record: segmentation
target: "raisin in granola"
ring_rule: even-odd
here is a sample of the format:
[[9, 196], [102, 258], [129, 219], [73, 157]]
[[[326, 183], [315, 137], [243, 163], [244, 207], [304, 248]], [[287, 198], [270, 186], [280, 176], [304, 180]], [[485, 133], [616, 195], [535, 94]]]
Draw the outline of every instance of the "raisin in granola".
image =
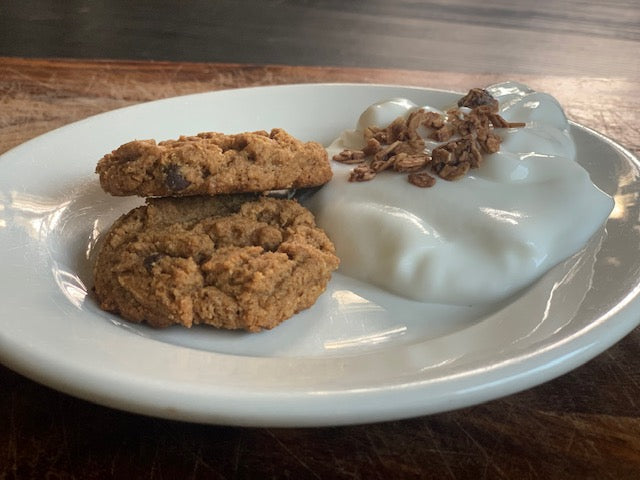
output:
[[491, 110], [497, 112], [499, 107], [498, 102], [487, 90], [480, 88], [473, 88], [464, 96], [458, 100], [457, 105], [460, 107], [474, 108], [480, 106], [490, 106]]

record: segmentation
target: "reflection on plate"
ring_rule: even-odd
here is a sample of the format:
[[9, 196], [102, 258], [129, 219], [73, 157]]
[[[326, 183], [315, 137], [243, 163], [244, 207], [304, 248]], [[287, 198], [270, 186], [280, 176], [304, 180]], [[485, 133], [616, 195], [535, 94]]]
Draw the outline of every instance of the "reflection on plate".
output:
[[629, 152], [591, 130], [572, 124], [579, 159], [597, 185], [615, 198], [616, 206], [607, 223], [578, 254], [553, 269], [538, 282], [501, 304], [470, 308], [420, 304], [400, 298], [336, 273], [327, 291], [313, 307], [271, 331], [253, 334], [204, 328], [156, 330], [127, 323], [98, 309], [91, 295], [91, 262], [101, 235], [120, 214], [141, 203], [140, 199], [110, 197], [102, 192], [93, 171], [99, 157], [132, 138], [166, 138], [209, 130], [233, 132], [281, 127], [302, 139], [328, 142], [351, 124], [366, 106], [381, 99], [397, 97], [442, 107], [458, 98], [458, 94], [417, 88], [337, 84], [266, 87], [223, 91], [157, 101], [102, 114], [49, 133], [8, 152], [0, 160], [3, 172], [0, 182], [0, 361], [22, 374], [67, 393], [116, 408], [162, 417], [210, 423], [283, 426], [330, 425], [404, 418], [466, 406], [521, 390], [565, 373], [605, 350], [640, 323], [639, 284], [640, 258], [636, 255], [640, 233], [638, 162]]

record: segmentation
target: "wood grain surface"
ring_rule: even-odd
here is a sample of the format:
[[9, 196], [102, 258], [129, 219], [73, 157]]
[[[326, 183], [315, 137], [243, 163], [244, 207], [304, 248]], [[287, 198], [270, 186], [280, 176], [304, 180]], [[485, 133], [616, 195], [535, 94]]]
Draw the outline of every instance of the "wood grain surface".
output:
[[[264, 478], [361, 478], [366, 479], [419, 478], [640, 479], [640, 329], [636, 329], [618, 344], [576, 370], [536, 388], [471, 408], [413, 419], [366, 425], [309, 429], [236, 428], [199, 425], [156, 419], [113, 410], [57, 393], [0, 366], [0, 479], [27, 478], [200, 478], [209, 479]], [[356, 82], [405, 84], [459, 90], [507, 79], [518, 80], [557, 96], [571, 118], [613, 138], [637, 154], [640, 150], [640, 106], [635, 83], [625, 77], [609, 80], [593, 77], [467, 74], [443, 72], [314, 67], [262, 66], [228, 64], [43, 60], [0, 57], [0, 153], [42, 133], [87, 116], [134, 103], [182, 94], [255, 85], [309, 82]]]
[[107, 3], [38, 0], [4, 1], [0, 6], [0, 55], [32, 57], [56, 57], [260, 63], [265, 64], [356, 66], [459, 72], [495, 72], [532, 73], [548, 72], [565, 75], [619, 76], [640, 78], [637, 53], [640, 46], [640, 9], [637, 0], [535, 0], [304, 0], [189, 0], [182, 2], [113, 0]]

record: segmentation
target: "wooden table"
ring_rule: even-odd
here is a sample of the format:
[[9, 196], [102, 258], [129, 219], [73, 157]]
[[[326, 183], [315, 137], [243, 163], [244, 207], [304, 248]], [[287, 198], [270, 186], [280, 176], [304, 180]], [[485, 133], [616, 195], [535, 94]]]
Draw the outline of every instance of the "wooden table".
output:
[[[23, 478], [282, 478], [541, 478], [640, 478], [640, 329], [636, 329], [618, 344], [580, 368], [553, 381], [524, 392], [462, 410], [413, 419], [369, 425], [308, 429], [237, 428], [197, 425], [145, 417], [104, 408], [58, 393], [0, 367], [0, 479]], [[638, 154], [640, 150], [640, 103], [635, 82], [622, 76], [616, 79], [516, 75], [512, 76], [400, 70], [173, 63], [42, 60], [0, 57], [0, 153], [31, 138], [72, 121], [121, 106], [175, 95], [243, 86], [308, 82], [365, 82], [402, 84], [461, 90], [510, 78], [557, 96], [572, 119], [605, 133]]]

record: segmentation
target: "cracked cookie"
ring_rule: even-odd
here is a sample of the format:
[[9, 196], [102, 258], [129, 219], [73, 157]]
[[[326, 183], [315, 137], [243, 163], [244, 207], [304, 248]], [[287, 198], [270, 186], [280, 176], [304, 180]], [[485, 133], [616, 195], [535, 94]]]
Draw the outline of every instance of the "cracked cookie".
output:
[[319, 186], [331, 180], [332, 172], [325, 149], [319, 143], [299, 141], [281, 129], [274, 129], [269, 133], [262, 131], [227, 135], [220, 133], [210, 132], [157, 143], [153, 140], [138, 140], [127, 143], [102, 158], [96, 168], [102, 188], [108, 193], [119, 196], [134, 195], [148, 197], [210, 195], [264, 191]]
[[144, 322], [157, 328], [177, 324], [190, 327], [199, 323], [229, 329], [256, 331], [272, 328], [296, 313], [311, 306], [325, 289], [333, 270], [337, 268], [339, 262], [332, 243], [321, 229], [316, 227], [313, 215], [296, 201], [252, 195], [222, 195], [213, 197], [156, 198], [120, 217], [106, 235], [94, 269], [95, 291], [102, 309], [119, 314], [126, 319], [137, 323]]

